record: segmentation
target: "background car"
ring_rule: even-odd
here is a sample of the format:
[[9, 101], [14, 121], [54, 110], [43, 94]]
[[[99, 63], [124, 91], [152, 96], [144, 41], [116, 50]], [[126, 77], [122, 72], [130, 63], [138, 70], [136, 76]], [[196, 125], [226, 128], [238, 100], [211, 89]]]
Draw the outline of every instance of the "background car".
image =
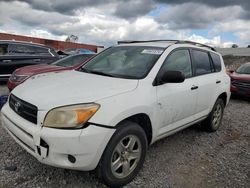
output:
[[245, 96], [250, 97], [250, 62], [247, 63], [242, 65], [235, 71], [228, 71], [230, 72], [231, 82], [231, 92], [234, 94], [242, 95]]
[[14, 41], [0, 41], [0, 81], [7, 81], [8, 79], [14, 71], [18, 68], [30, 65], [31, 65], [54, 62], [54, 61], [59, 59], [58, 55], [53, 48], [39, 44], [30, 43], [26, 42]]
[[82, 66], [87, 59], [91, 58], [94, 54], [79, 54], [77, 55], [72, 55], [56, 61], [50, 64], [44, 64], [27, 66], [22, 68], [20, 68], [13, 72], [13, 73], [9, 79], [7, 84], [9, 91], [13, 90], [16, 86], [22, 83], [29, 78], [34, 75], [43, 73], [52, 72], [58, 72], [68, 70], [76, 70]]
[[9, 95], [4, 95], [0, 96], [0, 111], [2, 107], [7, 101], [8, 97], [8, 96]]

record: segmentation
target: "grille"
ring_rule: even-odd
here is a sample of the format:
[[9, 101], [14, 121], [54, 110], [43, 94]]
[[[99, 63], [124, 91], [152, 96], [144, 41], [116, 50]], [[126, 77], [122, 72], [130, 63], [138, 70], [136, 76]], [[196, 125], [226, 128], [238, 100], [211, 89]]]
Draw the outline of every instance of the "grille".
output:
[[38, 111], [37, 107], [31, 104], [20, 99], [12, 94], [11, 93], [9, 100], [9, 104], [10, 108], [16, 112], [19, 115], [25, 119], [33, 123], [37, 124], [37, 113]]
[[250, 89], [250, 81], [235, 80], [233, 80], [232, 83], [232, 85], [237, 86], [235, 87], [246, 89]]

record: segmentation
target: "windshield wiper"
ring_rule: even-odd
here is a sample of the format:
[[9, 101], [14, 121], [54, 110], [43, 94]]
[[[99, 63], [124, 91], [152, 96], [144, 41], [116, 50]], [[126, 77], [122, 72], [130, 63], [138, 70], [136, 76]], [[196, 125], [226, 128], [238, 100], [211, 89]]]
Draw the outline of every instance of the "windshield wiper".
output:
[[85, 69], [87, 68], [82, 68], [81, 71], [88, 73], [90, 73], [100, 75], [112, 77], [116, 77], [114, 75], [107, 73], [99, 71], [91, 70]]

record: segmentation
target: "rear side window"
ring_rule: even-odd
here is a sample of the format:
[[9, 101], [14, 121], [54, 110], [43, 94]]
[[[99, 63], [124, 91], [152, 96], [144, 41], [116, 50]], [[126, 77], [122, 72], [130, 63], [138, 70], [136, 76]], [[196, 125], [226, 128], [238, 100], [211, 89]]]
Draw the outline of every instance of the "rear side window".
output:
[[216, 72], [220, 72], [221, 70], [221, 60], [219, 55], [213, 53], [209, 53], [211, 54], [211, 56], [214, 66]]
[[192, 50], [193, 56], [194, 65], [195, 69], [196, 76], [207, 74], [211, 73], [212, 72], [211, 67], [211, 65], [208, 53], [203, 51], [196, 50]]
[[41, 56], [53, 56], [49, 53], [49, 49], [47, 48], [39, 47], [35, 47], [34, 45], [33, 49], [34, 48], [36, 53]]
[[51, 56], [51, 55], [48, 50], [47, 48], [40, 47], [31, 45], [19, 44], [11, 44], [9, 49], [9, 53], [12, 55], [21, 55], [38, 56]]
[[28, 45], [16, 44], [10, 44], [9, 54], [10, 53], [12, 55], [32, 55], [36, 52], [35, 51], [32, 47]]

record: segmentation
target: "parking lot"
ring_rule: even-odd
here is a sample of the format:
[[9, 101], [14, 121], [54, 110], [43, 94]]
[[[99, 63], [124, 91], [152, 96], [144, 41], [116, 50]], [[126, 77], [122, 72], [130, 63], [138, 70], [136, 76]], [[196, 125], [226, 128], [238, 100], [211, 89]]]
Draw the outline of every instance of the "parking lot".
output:
[[[126, 187], [193, 187], [249, 187], [250, 183], [250, 101], [233, 97], [225, 111], [222, 127], [215, 133], [208, 133], [201, 130], [199, 125], [191, 127], [178, 133], [157, 142], [149, 148], [144, 166], [138, 176]], [[93, 173], [74, 171], [56, 168], [41, 164], [18, 145], [7, 133], [0, 125], [0, 187], [98, 187], [105, 187], [96, 177]], [[6, 87], [3, 85], [0, 86], [0, 94], [8, 93]]]

